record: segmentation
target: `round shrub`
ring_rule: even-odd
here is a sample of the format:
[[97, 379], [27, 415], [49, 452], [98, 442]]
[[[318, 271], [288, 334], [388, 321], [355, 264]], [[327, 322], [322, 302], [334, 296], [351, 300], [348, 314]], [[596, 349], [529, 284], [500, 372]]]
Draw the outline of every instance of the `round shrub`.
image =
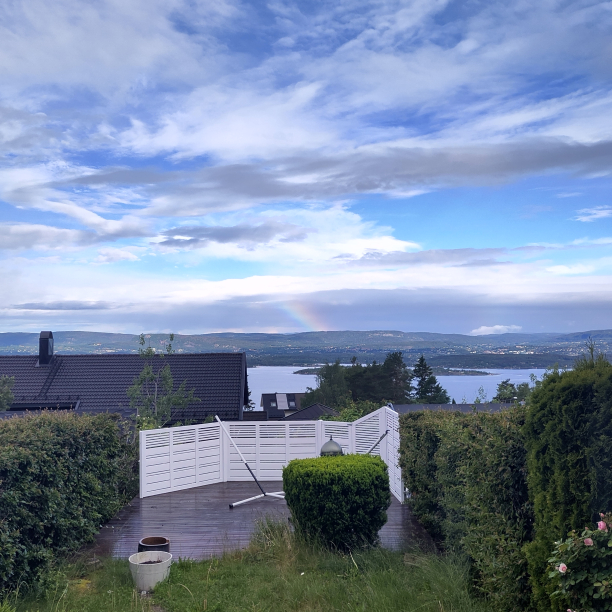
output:
[[319, 540], [330, 546], [342, 549], [350, 549], [374, 544], [377, 540], [378, 532], [387, 521], [386, 511], [390, 504], [389, 480], [387, 466], [380, 458], [368, 455], [347, 455], [293, 460], [283, 469], [283, 484], [287, 503], [291, 511], [294, 524], [302, 534]]

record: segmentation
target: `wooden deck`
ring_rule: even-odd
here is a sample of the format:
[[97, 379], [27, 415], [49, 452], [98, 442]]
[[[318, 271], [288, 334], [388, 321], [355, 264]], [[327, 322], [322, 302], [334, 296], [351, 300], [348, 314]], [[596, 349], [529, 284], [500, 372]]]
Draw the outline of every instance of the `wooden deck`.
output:
[[[258, 494], [259, 490], [254, 482], [225, 482], [141, 499], [136, 498], [116, 515], [109, 523], [103, 526], [90, 550], [95, 554], [125, 558], [137, 551], [138, 542], [143, 537], [155, 535], [169, 537], [170, 549], [174, 557], [204, 559], [220, 555], [226, 551], [235, 550], [246, 546], [255, 527], [256, 521], [266, 515], [274, 517], [289, 517], [286, 501], [267, 497], [229, 510], [229, 504]], [[408, 508], [392, 497], [392, 503], [388, 511], [388, 522], [380, 531], [381, 544], [388, 548], [400, 550], [428, 541], [427, 535], [411, 516]], [[274, 492], [282, 489], [282, 482], [264, 482], [263, 486], [266, 491]]]

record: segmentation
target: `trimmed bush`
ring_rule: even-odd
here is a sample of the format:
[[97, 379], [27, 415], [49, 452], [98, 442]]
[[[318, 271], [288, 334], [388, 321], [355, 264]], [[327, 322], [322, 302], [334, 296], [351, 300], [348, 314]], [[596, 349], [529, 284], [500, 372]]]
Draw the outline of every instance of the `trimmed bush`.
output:
[[42, 577], [55, 556], [69, 553], [94, 537], [102, 523], [109, 519], [136, 494], [138, 481], [136, 445], [115, 415], [80, 416], [74, 414], [50, 412], [0, 421], [0, 592], [32, 584]]
[[531, 537], [532, 513], [528, 497], [525, 449], [521, 430], [525, 416], [525, 408], [518, 407], [497, 414], [481, 413], [463, 414], [458, 412], [426, 411], [402, 415], [400, 419], [401, 436], [400, 461], [406, 485], [412, 495], [408, 502], [415, 516], [443, 549], [466, 555], [471, 560], [471, 572], [475, 588], [489, 599], [492, 609], [501, 612], [522, 612], [530, 609], [527, 566], [522, 547]]
[[390, 504], [389, 480], [387, 466], [380, 458], [368, 455], [348, 455], [343, 456], [293, 460], [283, 470], [283, 483], [285, 498], [290, 509], [295, 526], [304, 535], [315, 538], [332, 547], [351, 549], [374, 544], [377, 540], [379, 531], [387, 520], [386, 511]]
[[556, 542], [565, 538], [571, 529], [580, 532], [603, 512], [612, 510], [612, 382], [612, 365], [602, 357], [578, 360], [574, 370], [565, 372], [554, 371], [548, 374], [532, 396], [525, 426], [525, 432], [528, 457], [530, 494], [535, 511], [535, 540], [526, 547], [535, 604], [540, 612], [566, 609], [559, 600], [549, 601], [554, 588], [547, 576], [547, 561]]

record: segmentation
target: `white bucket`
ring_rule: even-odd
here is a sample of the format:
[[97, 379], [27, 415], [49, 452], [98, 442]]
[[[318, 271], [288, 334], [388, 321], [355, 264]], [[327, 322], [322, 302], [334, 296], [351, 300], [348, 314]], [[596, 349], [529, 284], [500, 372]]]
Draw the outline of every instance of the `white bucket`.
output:
[[[148, 551], [133, 554], [129, 558], [130, 570], [138, 591], [152, 591], [157, 584], [167, 578], [169, 574], [172, 558], [172, 554], [161, 551]], [[155, 563], [146, 563], [151, 561]]]

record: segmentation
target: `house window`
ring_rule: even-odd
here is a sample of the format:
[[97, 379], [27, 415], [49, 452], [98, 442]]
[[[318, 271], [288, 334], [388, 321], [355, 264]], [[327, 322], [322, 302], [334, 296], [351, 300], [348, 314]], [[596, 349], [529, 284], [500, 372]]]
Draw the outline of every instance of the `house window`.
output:
[[296, 405], [294, 401], [290, 401], [289, 404], [290, 407], [295, 407], [295, 405]]
[[271, 407], [276, 408], [277, 406], [276, 402], [271, 402], [270, 405]]

